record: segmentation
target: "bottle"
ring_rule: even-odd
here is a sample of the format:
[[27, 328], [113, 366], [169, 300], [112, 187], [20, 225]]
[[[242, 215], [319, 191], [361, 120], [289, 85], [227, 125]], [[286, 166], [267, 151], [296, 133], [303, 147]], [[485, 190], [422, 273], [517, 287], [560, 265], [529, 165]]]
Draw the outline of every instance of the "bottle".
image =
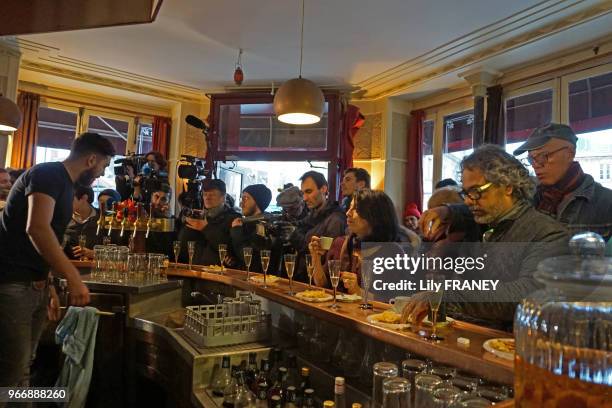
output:
[[254, 384], [256, 386], [255, 380], [257, 376], [258, 371], [257, 360], [257, 354], [254, 352], [249, 352], [249, 363], [247, 369], [245, 373], [245, 381], [248, 388], [253, 389]]
[[234, 397], [234, 408], [251, 408], [255, 403], [255, 396], [249, 389], [246, 385], [244, 376], [243, 372], [240, 372], [237, 377], [237, 382], [236, 391]]
[[352, 408], [362, 408], [362, 404], [358, 403], [353, 403], [351, 407]]
[[297, 390], [298, 389], [294, 386], [291, 385], [287, 387], [286, 392], [286, 400], [285, 407], [283, 408], [298, 408]]
[[231, 380], [226, 386], [223, 391], [223, 401], [222, 405], [226, 408], [233, 408], [237, 382], [237, 377], [239, 373], [239, 366], [232, 366], [231, 371], [232, 375]]
[[261, 383], [257, 385], [258, 392], [257, 396], [256, 407], [259, 408], [268, 408], [268, 401], [267, 394], [268, 388], [267, 383]]
[[332, 401], [326, 400], [325, 402], [324, 400], [323, 407], [326, 408], [335, 408], [335, 403]]
[[282, 400], [280, 396], [276, 395], [274, 395], [270, 401], [270, 408], [283, 408]]
[[281, 397], [281, 401], [285, 402], [284, 401], [286, 383], [287, 369], [284, 367], [279, 367], [277, 377], [274, 383], [268, 392], [269, 398], [271, 400], [273, 396], [277, 395]]
[[230, 366], [230, 356], [225, 355], [227, 356], [223, 356], [221, 368], [213, 380], [211, 386], [213, 395], [219, 397], [223, 396], [223, 392], [232, 379], [231, 375]]
[[278, 348], [275, 348], [270, 351], [270, 364], [269, 381], [272, 382], [276, 377], [277, 379], [278, 371], [279, 367], [283, 366], [283, 361], [282, 349]]
[[342, 377], [335, 377], [334, 397], [334, 401], [336, 408], [346, 408], [345, 391], [345, 379]]
[[304, 393], [306, 389], [310, 389], [311, 388], [310, 381], [310, 369], [307, 367], [302, 367], [301, 370], [301, 375], [300, 384], [298, 390], [298, 400], [302, 401], [303, 403], [304, 397]]
[[290, 354], [287, 359], [288, 364], [287, 369], [288, 369], [287, 376], [287, 386], [293, 386], [297, 388], [299, 385], [299, 373], [297, 367], [297, 356], [293, 354]]
[[314, 403], [314, 391], [312, 388], [308, 388], [304, 390], [304, 397], [302, 405], [303, 408], [314, 408], [315, 404]]
[[269, 364], [268, 359], [262, 359], [261, 364], [261, 368], [258, 373], [254, 382], [255, 387], [252, 388], [252, 391], [258, 395], [259, 395], [259, 385], [264, 384], [267, 390], [270, 384], [268, 380]]

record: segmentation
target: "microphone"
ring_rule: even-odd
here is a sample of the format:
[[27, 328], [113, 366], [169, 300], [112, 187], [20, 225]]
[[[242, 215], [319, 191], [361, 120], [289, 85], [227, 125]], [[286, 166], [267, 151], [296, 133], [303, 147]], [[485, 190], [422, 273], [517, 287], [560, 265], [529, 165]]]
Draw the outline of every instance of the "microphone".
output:
[[194, 127], [199, 129], [208, 130], [208, 127], [204, 121], [193, 115], [187, 115], [185, 118], [185, 122], [190, 125]]

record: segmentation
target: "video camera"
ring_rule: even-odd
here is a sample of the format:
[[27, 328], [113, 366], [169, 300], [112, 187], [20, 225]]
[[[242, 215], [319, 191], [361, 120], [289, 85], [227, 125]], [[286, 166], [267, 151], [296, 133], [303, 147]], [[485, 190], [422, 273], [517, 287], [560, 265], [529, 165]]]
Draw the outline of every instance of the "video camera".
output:
[[283, 213], [265, 213], [254, 216], [246, 217], [243, 218], [243, 224], [256, 223], [261, 223], [264, 227], [266, 236], [270, 238], [280, 240], [284, 246], [290, 246], [290, 238], [297, 227], [296, 223], [287, 219]]
[[177, 170], [179, 178], [187, 180], [187, 189], [182, 193], [180, 198], [182, 207], [181, 216], [189, 216], [193, 210], [199, 210], [203, 209], [203, 202], [201, 193], [202, 185], [202, 180], [210, 174], [205, 168], [205, 161], [204, 159], [188, 155], [182, 155]]
[[[151, 195], [155, 191], [160, 190], [164, 184], [168, 184], [168, 172], [161, 170], [158, 171], [149, 166], [146, 159], [146, 155], [137, 155], [132, 153], [123, 158], [118, 159], [114, 161], [115, 165], [114, 170], [116, 176], [125, 178], [126, 185], [130, 187], [141, 186], [144, 202], [149, 204]], [[140, 182], [136, 183], [134, 180], [136, 176], [140, 176]], [[131, 174], [128, 170], [129, 166], [134, 170]]]

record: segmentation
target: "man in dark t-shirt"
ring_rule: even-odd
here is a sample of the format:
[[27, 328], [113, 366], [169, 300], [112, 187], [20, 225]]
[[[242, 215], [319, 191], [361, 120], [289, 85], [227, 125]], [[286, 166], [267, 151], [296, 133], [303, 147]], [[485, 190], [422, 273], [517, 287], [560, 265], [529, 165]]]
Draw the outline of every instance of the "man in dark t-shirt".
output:
[[89, 291], [80, 278], [79, 272], [71, 263], [62, 250], [61, 245], [66, 228], [72, 216], [74, 184], [89, 185], [104, 172], [115, 152], [111, 142], [96, 133], [84, 133], [74, 140], [69, 157], [65, 161], [40, 164], [29, 169], [18, 178], [9, 195], [6, 206], [0, 217], [0, 387], [27, 386], [31, 360], [48, 315], [52, 319], [59, 319], [59, 302], [54, 290], [47, 283], [50, 269], [66, 279], [72, 305], [84, 305], [89, 303]]

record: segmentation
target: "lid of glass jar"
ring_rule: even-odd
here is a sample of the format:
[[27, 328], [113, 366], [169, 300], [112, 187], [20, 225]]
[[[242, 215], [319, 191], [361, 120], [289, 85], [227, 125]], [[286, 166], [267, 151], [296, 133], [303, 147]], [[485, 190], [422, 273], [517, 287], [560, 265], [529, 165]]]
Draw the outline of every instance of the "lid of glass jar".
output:
[[612, 258], [608, 258], [592, 256], [579, 256], [569, 255], [550, 258], [543, 260], [538, 266], [538, 270], [534, 275], [535, 279], [544, 284], [549, 288], [556, 288], [562, 290], [564, 293], [582, 297], [607, 293], [608, 300], [612, 289]]

